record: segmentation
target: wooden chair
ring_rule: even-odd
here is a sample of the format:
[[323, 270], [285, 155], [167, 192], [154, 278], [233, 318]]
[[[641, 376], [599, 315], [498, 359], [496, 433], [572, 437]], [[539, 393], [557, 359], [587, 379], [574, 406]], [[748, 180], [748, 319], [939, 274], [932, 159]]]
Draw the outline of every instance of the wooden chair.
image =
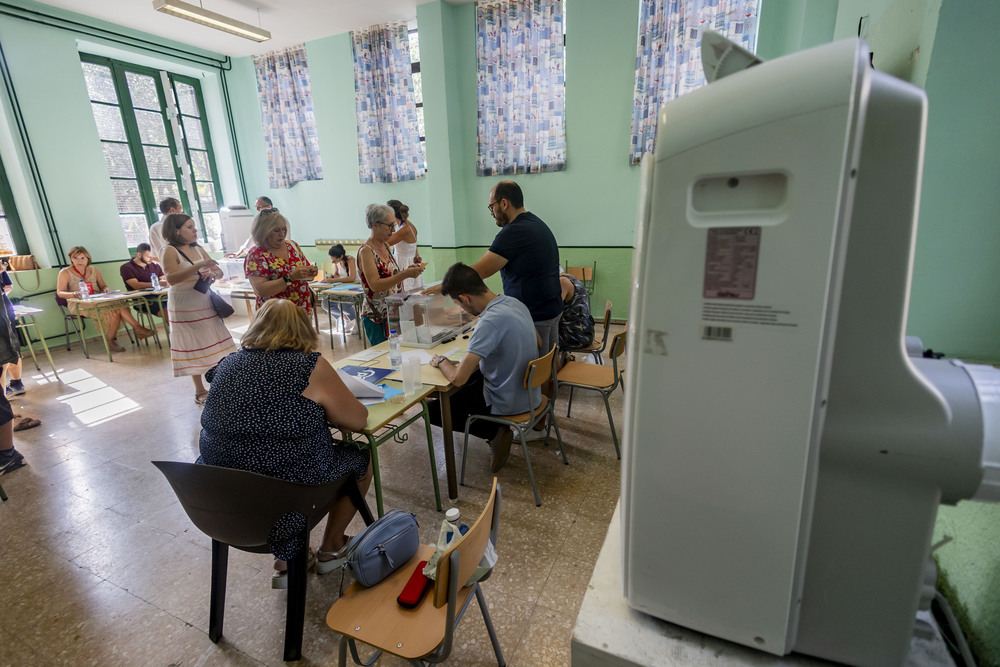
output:
[[583, 284], [589, 296], [592, 296], [594, 291], [594, 276], [596, 272], [596, 259], [591, 267], [573, 267], [566, 265], [565, 272], [580, 280]]
[[572, 389], [577, 388], [599, 391], [604, 401], [613, 438], [617, 458], [621, 459], [620, 448], [609, 403], [609, 396], [617, 387], [622, 386], [622, 375], [618, 367], [618, 358], [624, 352], [626, 341], [627, 331], [622, 331], [614, 336], [611, 343], [610, 355], [613, 365], [612, 367], [589, 364], [573, 361], [566, 364], [556, 373], [555, 382], [556, 394], [560, 385], [571, 387], [567, 410], [567, 417], [569, 417], [572, 403]]
[[[327, 615], [327, 625], [340, 635], [338, 665], [342, 667], [346, 665], [348, 646], [356, 664], [370, 665], [385, 651], [418, 664], [443, 662], [451, 654], [454, 632], [475, 593], [499, 666], [506, 665], [480, 585], [491, 573], [471, 585], [465, 585], [482, 560], [488, 541], [496, 545], [501, 505], [500, 487], [494, 477], [490, 497], [482, 513], [466, 534], [451, 544], [438, 561], [434, 587], [413, 610], [399, 607], [396, 600], [418, 563], [429, 558], [434, 553], [434, 547], [422, 544], [413, 558], [376, 586], [365, 588], [355, 582], [333, 605]], [[358, 655], [357, 641], [376, 647], [376, 652], [364, 663]]]
[[611, 322], [612, 307], [612, 303], [609, 299], [606, 303], [605, 312], [603, 322], [603, 330], [601, 340], [599, 341], [595, 339], [590, 345], [579, 348], [567, 348], [561, 351], [568, 352], [581, 352], [587, 354], [591, 354], [597, 364], [603, 364], [603, 354], [606, 349], [608, 341]]
[[[540, 405], [528, 412], [515, 415], [471, 415], [466, 419], [460, 484], [464, 486], [464, 481], [470, 425], [477, 420], [487, 421], [508, 426], [514, 428], [520, 440], [525, 459], [530, 481], [533, 489], [536, 506], [542, 505], [539, 493], [534, 477], [527, 445], [526, 435], [547, 416], [550, 416], [546, 426], [545, 444], [547, 444], [551, 429], [555, 428], [560, 450], [564, 464], [569, 465], [554, 412], [554, 401], [543, 394]], [[548, 354], [529, 363], [525, 371], [524, 386], [526, 391], [546, 384], [552, 376], [555, 351], [554, 345]]]
[[[276, 523], [288, 513], [299, 513], [306, 518], [305, 532], [298, 536], [308, 546], [309, 533], [344, 495], [350, 498], [369, 526], [374, 520], [353, 475], [349, 474], [330, 482], [315, 485], [286, 481], [242, 470], [182, 462], [152, 461], [169, 482], [188, 516], [197, 528], [212, 538], [212, 562], [209, 637], [216, 644], [222, 636], [229, 546], [252, 553], [269, 553], [269, 536]], [[305, 613], [306, 573], [308, 567], [308, 549], [304, 548], [287, 563], [289, 584], [287, 596], [284, 661], [300, 660]]]

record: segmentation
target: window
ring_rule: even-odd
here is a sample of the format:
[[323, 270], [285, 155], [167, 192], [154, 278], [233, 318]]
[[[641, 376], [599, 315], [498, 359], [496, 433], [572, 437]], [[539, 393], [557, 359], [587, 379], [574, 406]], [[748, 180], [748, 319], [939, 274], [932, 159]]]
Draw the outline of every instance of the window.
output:
[[23, 232], [3, 164], [0, 162], [0, 254], [4, 255], [11, 254], [29, 254], [30, 250]]
[[175, 197], [201, 226], [202, 236], [209, 241], [220, 237], [218, 179], [199, 82], [195, 79], [96, 56], [82, 54], [82, 67], [126, 242], [131, 250], [148, 239], [148, 227], [159, 218], [158, 202], [167, 197]]
[[424, 112], [422, 97], [422, 81], [420, 65], [420, 59], [419, 38], [415, 20], [407, 22], [409, 46], [411, 65], [411, 77], [413, 85], [419, 137], [422, 152], [426, 156], [425, 145]]

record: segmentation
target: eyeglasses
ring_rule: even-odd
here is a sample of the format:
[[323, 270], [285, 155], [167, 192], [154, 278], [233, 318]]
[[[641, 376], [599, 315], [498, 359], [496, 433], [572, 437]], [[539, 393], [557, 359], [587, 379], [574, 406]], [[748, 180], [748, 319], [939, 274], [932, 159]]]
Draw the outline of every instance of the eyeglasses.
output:
[[502, 201], [503, 200], [498, 200], [491, 202], [488, 206], [488, 210], [492, 215], [494, 211], [494, 207]]
[[396, 227], [395, 226], [395, 222], [383, 222], [377, 221], [373, 224], [379, 225], [383, 225], [392, 228]]
[[272, 207], [270, 208], [258, 209], [258, 213], [263, 214], [268, 214], [277, 213], [280, 211], [276, 208]]

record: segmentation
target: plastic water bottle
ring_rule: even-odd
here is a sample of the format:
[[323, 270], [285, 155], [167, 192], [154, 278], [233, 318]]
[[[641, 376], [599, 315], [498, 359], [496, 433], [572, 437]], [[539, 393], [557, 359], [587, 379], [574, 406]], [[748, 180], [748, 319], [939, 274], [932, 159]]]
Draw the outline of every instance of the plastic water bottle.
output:
[[80, 297], [83, 301], [89, 299], [90, 294], [89, 289], [87, 283], [83, 280], [78, 281], [78, 288], [80, 293]]
[[390, 329], [388, 340], [389, 346], [389, 355], [391, 368], [395, 371], [402, 371], [401, 340], [397, 329]]
[[457, 508], [450, 508], [446, 513], [446, 521], [452, 525], [453, 529], [451, 534], [448, 539], [449, 544], [456, 531], [460, 536], [465, 535], [469, 528], [467, 525], [460, 522], [460, 510]]
[[160, 286], [158, 275], [153, 272], [150, 277], [151, 285], [153, 290], [159, 290]]

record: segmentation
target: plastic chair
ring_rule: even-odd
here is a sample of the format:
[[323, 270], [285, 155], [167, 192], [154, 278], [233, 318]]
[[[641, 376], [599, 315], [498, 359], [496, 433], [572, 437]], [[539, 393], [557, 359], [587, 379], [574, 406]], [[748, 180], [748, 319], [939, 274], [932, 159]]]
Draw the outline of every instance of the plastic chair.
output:
[[596, 272], [596, 259], [591, 267], [573, 267], [566, 265], [565, 272], [580, 280], [583, 284], [589, 296], [592, 296], [594, 291], [594, 276]]
[[624, 352], [626, 341], [627, 331], [622, 331], [614, 336], [611, 342], [610, 356], [614, 367], [602, 366], [573, 361], [566, 363], [555, 375], [555, 392], [557, 393], [560, 385], [569, 386], [571, 390], [567, 410], [567, 417], [570, 416], [572, 401], [572, 389], [577, 388], [594, 390], [600, 393], [604, 401], [613, 438], [617, 459], [622, 458], [608, 398], [613, 391], [622, 384], [622, 377], [618, 367], [618, 357]]
[[[398, 606], [396, 599], [418, 563], [429, 558], [434, 553], [434, 546], [421, 545], [413, 558], [376, 586], [365, 588], [355, 582], [333, 605], [327, 615], [327, 624], [333, 630], [341, 634], [338, 663], [340, 667], [345, 667], [348, 646], [355, 664], [370, 665], [385, 651], [418, 664], [443, 662], [451, 654], [454, 632], [475, 593], [499, 666], [506, 665], [480, 585], [492, 571], [471, 586], [465, 585], [481, 561], [489, 540], [496, 545], [502, 497], [495, 477], [490, 497], [482, 513], [466, 534], [451, 544], [438, 561], [434, 587], [413, 610]], [[376, 652], [364, 663], [358, 655], [357, 641], [376, 647]]]
[[[71, 345], [69, 335], [69, 329], [71, 323], [73, 328], [77, 336], [86, 358], [90, 358], [84, 338], [86, 323], [84, 319], [69, 312], [65, 306], [58, 305], [63, 315], [66, 346], [67, 351], [71, 351]], [[76, 326], [79, 320], [80, 327]]]
[[607, 347], [611, 322], [612, 303], [609, 299], [606, 303], [605, 312], [603, 322], [603, 329], [602, 336], [600, 341], [595, 340], [588, 346], [577, 348], [566, 348], [561, 351], [568, 352], [580, 352], [592, 355], [596, 363], [603, 365], [603, 354]]
[[[569, 464], [554, 413], [554, 401], [543, 394], [540, 405], [528, 412], [515, 415], [470, 415], [466, 418], [460, 484], [464, 486], [464, 481], [470, 425], [477, 420], [487, 421], [504, 425], [514, 428], [520, 440], [537, 507], [541, 505], [540, 495], [534, 478], [525, 435], [546, 416], [550, 416], [546, 426], [546, 445], [552, 428], [555, 428], [560, 452], [565, 465]], [[524, 384], [525, 390], [542, 386], [547, 383], [552, 376], [555, 351], [555, 345], [548, 354], [529, 363], [525, 371]]]
[[[306, 517], [307, 526], [303, 537], [307, 545], [309, 532], [327, 515], [336, 502], [345, 496], [350, 497], [367, 525], [374, 520], [353, 475], [347, 475], [327, 483], [314, 485], [287, 481], [242, 470], [185, 462], [152, 461], [169, 482], [188, 516], [198, 529], [212, 538], [212, 565], [209, 636], [216, 644], [222, 636], [229, 546], [252, 553], [269, 553], [268, 537], [275, 524], [287, 513], [296, 512]], [[284, 661], [300, 659], [304, 622], [308, 549], [302, 549], [296, 557], [288, 561], [288, 589], [284, 651]]]

